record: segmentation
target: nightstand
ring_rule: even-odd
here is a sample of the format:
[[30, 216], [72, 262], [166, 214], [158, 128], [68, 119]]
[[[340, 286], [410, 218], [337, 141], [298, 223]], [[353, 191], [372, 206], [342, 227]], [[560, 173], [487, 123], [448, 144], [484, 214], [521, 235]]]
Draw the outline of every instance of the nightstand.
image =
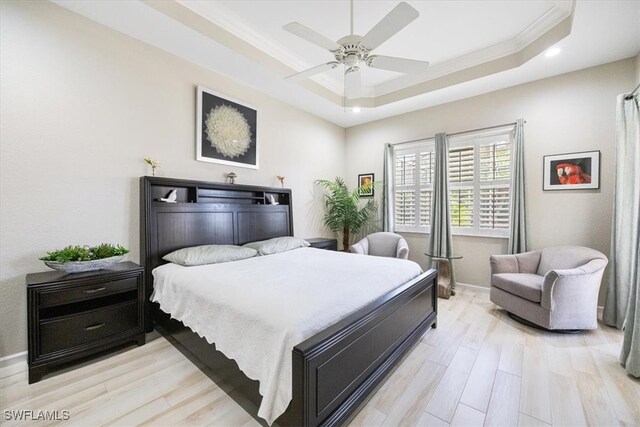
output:
[[26, 276], [28, 307], [28, 348], [29, 384], [36, 382], [46, 373], [57, 365], [69, 362], [95, 353], [102, 352], [131, 341], [143, 346], [145, 339], [143, 325], [144, 301], [143, 268], [132, 262], [122, 262], [114, 265], [108, 269], [72, 274], [56, 271], [29, 274]]
[[310, 247], [314, 248], [337, 251], [337, 239], [325, 238], [310, 238], [305, 240], [310, 243]]

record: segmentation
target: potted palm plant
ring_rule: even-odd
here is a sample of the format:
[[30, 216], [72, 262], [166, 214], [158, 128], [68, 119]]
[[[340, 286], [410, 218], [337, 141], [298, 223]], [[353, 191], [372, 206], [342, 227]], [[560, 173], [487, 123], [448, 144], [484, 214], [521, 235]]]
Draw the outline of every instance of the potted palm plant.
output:
[[325, 197], [325, 210], [324, 223], [332, 232], [342, 232], [342, 240], [343, 250], [347, 251], [349, 247], [351, 234], [356, 234], [365, 226], [377, 209], [377, 205], [375, 201], [371, 199], [362, 205], [361, 200], [361, 194], [371, 193], [371, 189], [377, 187], [377, 183], [372, 183], [361, 186], [350, 192], [342, 178], [336, 177], [335, 181], [323, 180], [318, 180], [315, 182], [323, 188]]

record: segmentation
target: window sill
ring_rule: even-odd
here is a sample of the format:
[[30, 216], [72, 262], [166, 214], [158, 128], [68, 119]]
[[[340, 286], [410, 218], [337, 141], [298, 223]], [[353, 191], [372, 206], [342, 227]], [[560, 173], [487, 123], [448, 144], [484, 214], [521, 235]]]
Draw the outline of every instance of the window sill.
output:
[[[496, 239], [507, 239], [510, 237], [506, 236], [497, 235], [489, 233], [473, 233], [457, 232], [453, 232], [452, 235], [454, 237], [458, 236], [469, 237], [489, 238]], [[395, 230], [394, 233], [405, 234], [420, 234], [427, 235], [431, 233], [426, 231], [410, 230]]]
[[463, 232], [457, 231], [459, 232], [452, 232], [453, 237], [454, 236], [475, 237], [487, 238], [502, 239], [507, 239], [509, 238], [508, 234], [507, 236], [490, 233], [469, 233]]

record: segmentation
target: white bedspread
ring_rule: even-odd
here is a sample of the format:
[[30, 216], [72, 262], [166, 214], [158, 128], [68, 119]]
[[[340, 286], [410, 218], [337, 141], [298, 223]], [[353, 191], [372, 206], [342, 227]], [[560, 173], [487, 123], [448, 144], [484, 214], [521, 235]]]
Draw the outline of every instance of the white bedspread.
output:
[[352, 254], [302, 247], [288, 252], [221, 264], [187, 267], [174, 264], [166, 264], [153, 270], [154, 290], [151, 299], [173, 318], [181, 321], [234, 361], [248, 377], [259, 381], [259, 392], [263, 397], [258, 414], [270, 424], [285, 411], [292, 397], [292, 349], [296, 345], [421, 273], [419, 265], [411, 261]]

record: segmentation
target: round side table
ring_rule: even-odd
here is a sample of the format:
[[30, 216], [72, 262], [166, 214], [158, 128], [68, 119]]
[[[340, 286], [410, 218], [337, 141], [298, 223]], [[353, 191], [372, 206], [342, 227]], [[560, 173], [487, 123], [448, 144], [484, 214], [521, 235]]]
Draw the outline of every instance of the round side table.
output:
[[455, 295], [455, 283], [452, 283], [451, 278], [451, 260], [461, 259], [464, 257], [453, 255], [448, 257], [444, 256], [436, 256], [431, 254], [425, 253], [426, 256], [430, 257], [432, 261], [436, 262], [438, 274], [437, 279], [438, 293], [438, 297], [448, 299], [453, 295]]

